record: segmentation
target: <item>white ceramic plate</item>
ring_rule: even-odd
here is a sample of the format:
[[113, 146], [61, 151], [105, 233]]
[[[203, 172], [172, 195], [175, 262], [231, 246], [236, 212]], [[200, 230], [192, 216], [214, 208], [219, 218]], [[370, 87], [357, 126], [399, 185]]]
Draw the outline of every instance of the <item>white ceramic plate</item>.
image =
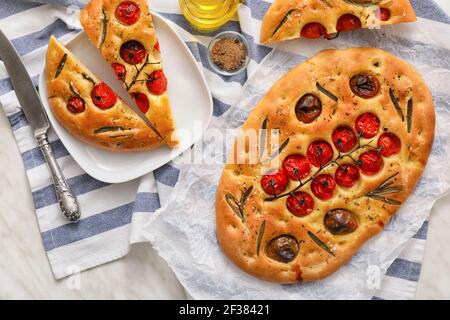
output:
[[[96, 179], [110, 183], [118, 183], [128, 181], [141, 176], [158, 168], [176, 157], [200, 139], [212, 116], [212, 98], [203, 75], [196, 61], [183, 41], [162, 17], [156, 13], [152, 13], [161, 48], [164, 69], [169, 81], [169, 95], [180, 142], [179, 146], [174, 149], [163, 147], [150, 151], [134, 153], [115, 153], [95, 148], [75, 138], [61, 126], [52, 113], [47, 99], [46, 76], [43, 70], [39, 80], [40, 96], [54, 130], [68, 151], [79, 165], [90, 175]], [[85, 65], [105, 82], [125, 101], [131, 105], [133, 102], [117, 80], [112, 69], [103, 59], [96, 49], [90, 42], [83, 31], [66, 43], [66, 47], [78, 57]]]

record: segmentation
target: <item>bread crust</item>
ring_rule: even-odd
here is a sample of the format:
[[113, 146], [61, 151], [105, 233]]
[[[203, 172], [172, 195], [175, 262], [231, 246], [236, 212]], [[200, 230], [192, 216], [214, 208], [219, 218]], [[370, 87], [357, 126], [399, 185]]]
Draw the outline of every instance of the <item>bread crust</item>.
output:
[[[76, 57], [52, 36], [49, 42], [46, 58], [46, 72], [48, 99], [53, 113], [58, 121], [71, 133], [79, 139], [93, 146], [112, 151], [119, 152], [150, 150], [162, 144], [162, 142], [156, 143], [155, 134], [135, 112], [119, 98], [113, 107], [105, 110], [100, 109], [92, 102], [91, 93], [94, 85], [91, 80], [97, 84], [102, 82], [84, 66]], [[67, 103], [70, 97], [74, 96], [73, 89], [82, 98], [85, 104], [85, 110], [80, 113], [74, 113], [68, 110]], [[61, 62], [66, 54], [65, 62], [61, 70], [60, 68]], [[60, 70], [58, 77], [54, 78], [59, 68]]]
[[[291, 70], [274, 85], [256, 106], [242, 127], [243, 131], [261, 129], [263, 121], [267, 118], [267, 129], [280, 129], [280, 143], [289, 138], [289, 142], [277, 158], [278, 165], [290, 154], [304, 154], [312, 141], [327, 140], [333, 147], [335, 156], [338, 152], [331, 141], [331, 134], [337, 126], [344, 125], [354, 128], [355, 119], [361, 114], [371, 112], [378, 116], [381, 126], [377, 136], [371, 140], [362, 140], [376, 148], [379, 136], [384, 132], [393, 132], [400, 138], [402, 145], [399, 155], [384, 158], [384, 168], [375, 176], [361, 175], [359, 182], [352, 188], [336, 187], [333, 198], [324, 202], [314, 196], [315, 206], [313, 212], [304, 217], [297, 217], [291, 214], [286, 207], [286, 197], [270, 202], [265, 200], [268, 196], [262, 189], [260, 181], [262, 175], [269, 170], [269, 164], [234, 164], [231, 154], [220, 180], [216, 197], [216, 224], [218, 240], [225, 254], [240, 268], [258, 278], [279, 283], [290, 283], [323, 279], [334, 272], [351, 258], [367, 240], [379, 233], [400, 207], [367, 197], [368, 193], [378, 187], [381, 182], [397, 173], [393, 181], [395, 185], [403, 186], [402, 191], [388, 196], [394, 201], [404, 202], [413, 190], [424, 169], [434, 140], [435, 118], [433, 101], [429, 90], [419, 74], [406, 62], [382, 50], [371, 48], [353, 48], [344, 50], [325, 50]], [[296, 258], [288, 263], [281, 263], [266, 256], [266, 249], [270, 240], [284, 233], [293, 236], [299, 241], [300, 250]], [[324, 226], [323, 219], [328, 211], [337, 208], [348, 209], [356, 214], [359, 226], [354, 232], [347, 235], [334, 235]], [[299, 122], [295, 113], [295, 104], [305, 93], [311, 93], [320, 98], [323, 108], [321, 115], [310, 125]], [[371, 99], [363, 99], [353, 93], [349, 85], [350, 78], [361, 72], [370, 72], [376, 76], [381, 86], [379, 94]], [[412, 98], [413, 104], [411, 132], [407, 130], [406, 120], [402, 121], [394, 106], [389, 94], [390, 87], [394, 90], [405, 115], [408, 101]], [[252, 190], [243, 206], [245, 222], [234, 212], [227, 200], [227, 193], [239, 200], [251, 186]], [[318, 90], [316, 83], [320, 84], [339, 98], [337, 103]], [[317, 236], [334, 254], [329, 253], [315, 243], [307, 231]], [[333, 175], [337, 167], [333, 163], [321, 172]], [[264, 221], [265, 229], [262, 235], [259, 254], [256, 247]], [[291, 190], [299, 183], [290, 181], [285, 191]], [[300, 189], [312, 195], [309, 183]], [[362, 150], [353, 155], [357, 160]], [[348, 159], [339, 163], [348, 163]]]
[[[416, 21], [416, 16], [413, 8], [408, 0], [381, 0], [376, 6], [372, 6], [352, 4], [343, 0], [329, 0], [325, 1], [317, 0], [275, 0], [268, 10], [263, 19], [260, 35], [260, 43], [267, 43], [298, 38], [300, 37], [300, 32], [305, 25], [312, 22], [317, 22], [322, 24], [326, 29], [328, 34], [333, 34], [337, 32], [336, 27], [339, 17], [345, 14], [352, 14], [361, 19], [361, 28], [373, 28], [378, 26], [382, 26]], [[376, 18], [375, 14], [377, 7], [389, 9], [391, 14], [390, 20], [382, 21]], [[288, 17], [281, 27], [279, 27], [281, 23], [288, 13], [290, 13]]]
[[[124, 0], [91, 0], [80, 13], [80, 21], [86, 33], [93, 44], [100, 52], [103, 57], [109, 64], [118, 63], [124, 65], [126, 69], [126, 73], [124, 81], [124, 86], [130, 94], [137, 93], [142, 93], [146, 95], [150, 103], [150, 107], [146, 114], [146, 116], [163, 136], [166, 144], [173, 149], [179, 142], [175, 132], [175, 126], [169, 101], [167, 90], [162, 94], [157, 95], [152, 93], [147, 89], [145, 81], [152, 72], [156, 70], [162, 70], [161, 56], [159, 50], [154, 49], [157, 39], [153, 24], [152, 17], [146, 0], [134, 0], [132, 1], [140, 7], [140, 16], [136, 23], [129, 26], [120, 23], [115, 14], [116, 8]], [[121, 58], [120, 51], [122, 44], [130, 40], [134, 40], [138, 41], [145, 47], [148, 59], [148, 63], [142, 68], [143, 62], [135, 66], [128, 64]], [[161, 145], [161, 138], [155, 134], [154, 139], [155, 146]], [[142, 69], [141, 70], [134, 84], [130, 86], [137, 73], [136, 66]]]

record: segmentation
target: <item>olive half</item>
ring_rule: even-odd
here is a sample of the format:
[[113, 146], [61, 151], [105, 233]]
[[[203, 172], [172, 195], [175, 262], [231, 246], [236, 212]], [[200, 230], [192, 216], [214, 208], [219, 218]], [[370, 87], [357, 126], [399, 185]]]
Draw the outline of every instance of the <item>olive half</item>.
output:
[[289, 235], [280, 235], [269, 242], [266, 249], [266, 255], [270, 258], [279, 262], [288, 263], [294, 260], [298, 253], [299, 249], [298, 241], [293, 237]]
[[355, 214], [348, 210], [344, 209], [335, 209], [330, 211], [325, 215], [324, 220], [324, 224], [328, 231], [335, 235], [343, 235], [351, 233], [355, 231], [358, 227], [358, 222], [355, 216]]
[[312, 94], [307, 94], [300, 98], [296, 105], [295, 110], [296, 115], [299, 121], [307, 124], [311, 123], [318, 117], [319, 117], [322, 111], [322, 104], [319, 98]]
[[378, 93], [380, 89], [380, 85], [378, 79], [373, 75], [369, 73], [361, 73], [352, 77], [350, 81], [350, 87], [353, 93], [357, 95], [362, 98], [367, 99], [375, 97]]

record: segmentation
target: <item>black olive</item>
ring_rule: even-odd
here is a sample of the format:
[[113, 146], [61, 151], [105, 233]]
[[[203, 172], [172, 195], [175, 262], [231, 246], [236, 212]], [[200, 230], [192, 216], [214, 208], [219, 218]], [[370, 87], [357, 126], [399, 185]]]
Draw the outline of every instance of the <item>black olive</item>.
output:
[[293, 261], [297, 255], [299, 250], [299, 246], [297, 240], [293, 237], [289, 235], [281, 235], [271, 240], [268, 244], [266, 251], [266, 255], [270, 258], [277, 261], [281, 262], [286, 263]]
[[358, 227], [358, 223], [355, 215], [351, 212], [345, 209], [335, 209], [330, 211], [325, 215], [324, 220], [324, 224], [328, 231], [335, 235], [343, 235], [351, 233], [355, 231]]
[[300, 98], [296, 105], [295, 112], [298, 119], [300, 121], [307, 124], [311, 123], [318, 117], [319, 117], [322, 111], [322, 104], [319, 98], [312, 94], [307, 94]]
[[380, 85], [378, 79], [374, 75], [367, 73], [361, 73], [352, 77], [350, 81], [350, 87], [353, 93], [365, 99], [372, 98], [377, 95], [380, 89]]

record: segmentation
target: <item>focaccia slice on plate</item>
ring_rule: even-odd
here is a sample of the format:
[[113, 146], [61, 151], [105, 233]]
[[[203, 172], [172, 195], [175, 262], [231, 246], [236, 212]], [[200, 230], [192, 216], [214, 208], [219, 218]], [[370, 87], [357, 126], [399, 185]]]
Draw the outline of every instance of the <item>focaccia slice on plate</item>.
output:
[[425, 82], [409, 64], [382, 50], [370, 48], [354, 48], [343, 50], [325, 50], [293, 69], [277, 82], [249, 115], [236, 142], [234, 151], [223, 171], [217, 191], [216, 206], [217, 237], [226, 255], [238, 266], [252, 275], [267, 280], [282, 283], [317, 280], [328, 276], [348, 261], [366, 241], [381, 231], [414, 189], [426, 165], [434, 139], [435, 119], [433, 100]]
[[152, 17], [146, 0], [93, 0], [81, 11], [80, 18], [81, 24], [92, 43], [97, 47], [103, 57], [113, 68], [118, 78], [135, 101], [137, 105], [150, 121], [159, 134], [155, 136], [155, 144], [159, 144], [159, 140], [163, 140], [169, 147], [174, 147], [179, 143], [175, 133], [175, 126], [171, 111], [167, 89], [168, 82], [163, 70], [159, 45], [153, 25]]
[[337, 36], [338, 32], [345, 31], [349, 31], [361, 28], [378, 28], [387, 25], [416, 21], [415, 12], [408, 0], [294, 0], [275, 0], [265, 15], [263, 19], [260, 35], [260, 42], [265, 43], [298, 38], [302, 37], [312, 39], [324, 37], [329, 39]]
[[[158, 146], [154, 131], [150, 129], [142, 119], [112, 91], [110, 87], [100, 80], [91, 72], [68, 50], [52, 36], [48, 46], [46, 60], [46, 71], [48, 98], [53, 113], [62, 126], [79, 139], [97, 147], [114, 151], [136, 151], [153, 149]], [[160, 146], [163, 142], [158, 142]]]

